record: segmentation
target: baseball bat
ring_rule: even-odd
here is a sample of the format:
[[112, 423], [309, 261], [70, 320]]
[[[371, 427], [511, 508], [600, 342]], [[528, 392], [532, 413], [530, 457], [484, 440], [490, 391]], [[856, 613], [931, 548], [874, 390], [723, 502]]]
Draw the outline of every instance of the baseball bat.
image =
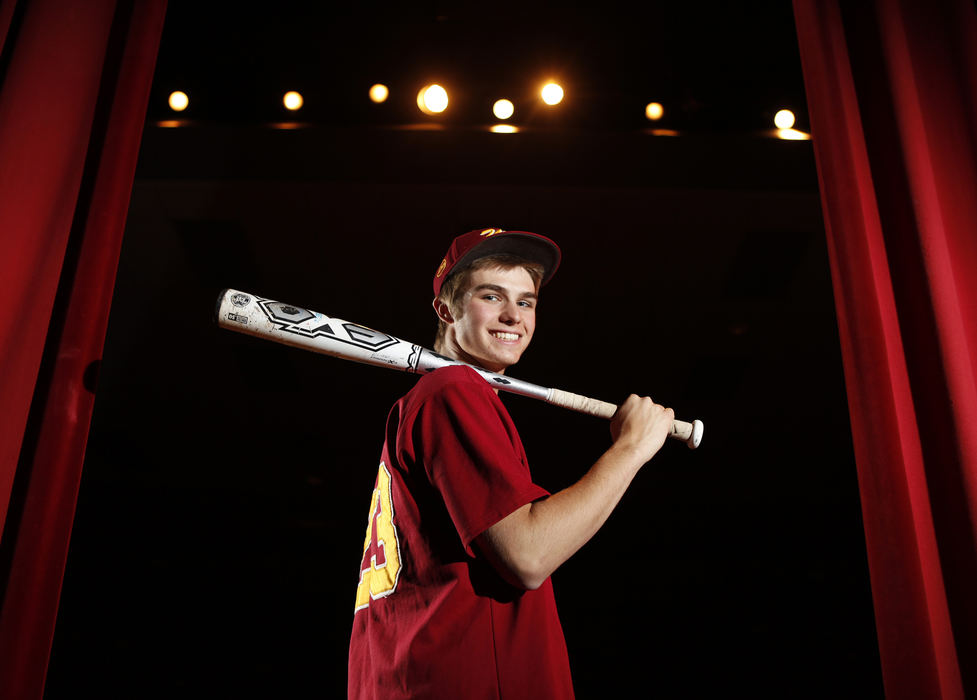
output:
[[[445, 366], [467, 364], [438, 354], [430, 350], [367, 327], [303, 308], [232, 289], [224, 289], [218, 297], [216, 315], [218, 325], [227, 329], [328, 355], [361, 363], [423, 374]], [[557, 389], [544, 387], [468, 364], [497, 389], [537, 399], [583, 413], [610, 419], [619, 408], [614, 404]], [[694, 450], [700, 443], [703, 432], [703, 422], [696, 420], [690, 423], [674, 419], [670, 437], [681, 440]]]

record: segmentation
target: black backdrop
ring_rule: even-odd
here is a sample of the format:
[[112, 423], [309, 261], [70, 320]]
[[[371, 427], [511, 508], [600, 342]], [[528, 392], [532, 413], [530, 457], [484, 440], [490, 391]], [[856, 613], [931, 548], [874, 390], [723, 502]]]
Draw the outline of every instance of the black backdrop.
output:
[[[48, 697], [72, 696], [81, 690], [139, 695], [271, 689], [280, 697], [338, 696], [345, 688], [345, 656], [367, 507], [388, 406], [414, 381], [410, 375], [355, 365], [219, 330], [211, 320], [217, 293], [226, 285], [281, 299], [428, 344], [434, 328], [429, 279], [452, 236], [480, 226], [523, 228], [551, 235], [563, 245], [564, 265], [541, 299], [537, 338], [512, 375], [617, 402], [631, 391], [646, 393], [707, 425], [700, 451], [671, 444], [640, 475], [603, 531], [553, 577], [580, 697], [595, 697], [638, 688], [667, 697], [747, 692], [761, 696], [816, 696], [837, 688], [865, 698], [881, 692], [858, 499], [823, 233], [809, 143], [764, 138], [617, 136], [309, 129], [153, 129], [146, 133], [119, 272], [49, 678]], [[507, 397], [539, 482], [551, 490], [570, 484], [608, 444], [607, 424], [518, 397]]]
[[[564, 266], [542, 295], [536, 339], [512, 375], [611, 401], [642, 392], [707, 425], [700, 451], [670, 444], [639, 476], [602, 532], [553, 576], [579, 698], [628, 692], [661, 697], [882, 695], [856, 479], [811, 143], [782, 141], [733, 121], [656, 137], [639, 124], [538, 123], [518, 134], [492, 134], [462, 118], [440, 130], [419, 129], [354, 114], [290, 129], [268, 127], [265, 114], [237, 120], [213, 113], [175, 128], [147, 125], [119, 269], [48, 680], [47, 697], [265, 695], [279, 697], [339, 697], [345, 692], [346, 651], [367, 509], [388, 408], [413, 382], [412, 376], [347, 363], [219, 330], [212, 319], [217, 293], [229, 286], [325, 312], [427, 345], [433, 335], [430, 279], [452, 236], [477, 227], [528, 229], [552, 236], [564, 250]], [[187, 3], [172, 2], [150, 114], [157, 119], [167, 91], [181, 86], [195, 46], [208, 40], [227, 97], [235, 83], [279, 85], [256, 54], [268, 40], [257, 12], [244, 24], [197, 17]], [[553, 491], [571, 483], [609, 444], [607, 424], [518, 397], [506, 397], [539, 483]], [[684, 45], [684, 66], [700, 70], [733, 46], [759, 63], [763, 46], [724, 32], [727, 15], [709, 24], [718, 49], [695, 62], [696, 44]], [[338, 25], [330, 30], [331, 61], [342, 59]], [[710, 78], [725, 97], [735, 92], [721, 71]], [[403, 63], [420, 76], [429, 57]], [[684, 75], [662, 89], [680, 97]], [[200, 86], [190, 99], [208, 108]], [[258, 47], [243, 60], [232, 48]], [[669, 36], [668, 26], [655, 29], [658, 44]]]

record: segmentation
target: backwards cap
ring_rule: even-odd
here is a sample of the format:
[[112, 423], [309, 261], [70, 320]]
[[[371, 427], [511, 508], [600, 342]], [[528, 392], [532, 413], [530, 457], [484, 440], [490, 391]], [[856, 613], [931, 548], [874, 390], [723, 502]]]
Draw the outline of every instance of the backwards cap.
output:
[[435, 298], [439, 295], [443, 283], [454, 271], [463, 269], [478, 259], [496, 254], [509, 254], [518, 256], [542, 265], [544, 272], [541, 284], [546, 284], [552, 277], [560, 263], [561, 255], [559, 247], [547, 237], [534, 233], [523, 231], [507, 231], [500, 229], [490, 228], [470, 231], [455, 238], [438, 268], [434, 277], [433, 286]]

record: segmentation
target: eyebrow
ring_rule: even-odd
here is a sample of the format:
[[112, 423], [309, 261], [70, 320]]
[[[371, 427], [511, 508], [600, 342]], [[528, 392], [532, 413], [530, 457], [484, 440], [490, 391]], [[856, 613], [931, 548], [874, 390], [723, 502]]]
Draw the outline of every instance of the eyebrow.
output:
[[[472, 294], [474, 294], [482, 290], [487, 290], [496, 291], [508, 295], [508, 289], [499, 285], [488, 283], [485, 283], [478, 285], [471, 290]], [[538, 295], [534, 292], [525, 292], [519, 295], [520, 299], [530, 298], [535, 300], [538, 299]]]

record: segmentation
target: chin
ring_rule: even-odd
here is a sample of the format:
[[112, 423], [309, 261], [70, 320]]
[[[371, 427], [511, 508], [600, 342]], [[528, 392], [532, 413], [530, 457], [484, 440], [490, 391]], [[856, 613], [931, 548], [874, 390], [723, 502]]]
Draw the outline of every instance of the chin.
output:
[[516, 363], [497, 358], [471, 357], [466, 360], [468, 363], [495, 373], [502, 373], [507, 368]]
[[518, 356], [514, 358], [497, 359], [497, 361], [489, 363], [490, 366], [495, 368], [491, 370], [497, 373], [502, 373], [519, 362], [520, 357]]

